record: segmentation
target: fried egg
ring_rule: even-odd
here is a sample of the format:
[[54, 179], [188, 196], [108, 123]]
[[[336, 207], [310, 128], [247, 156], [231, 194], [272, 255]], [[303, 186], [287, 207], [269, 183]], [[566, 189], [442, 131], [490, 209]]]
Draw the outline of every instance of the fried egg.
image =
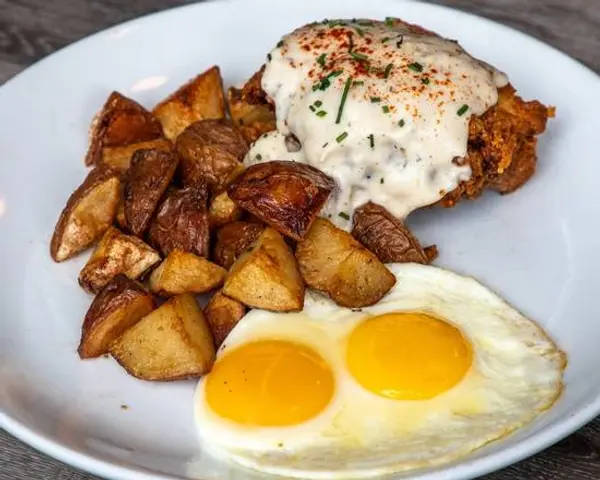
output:
[[542, 329], [477, 281], [435, 267], [412, 264], [396, 264], [389, 267], [398, 280], [394, 288], [375, 306], [358, 310], [342, 308], [316, 293], [308, 293], [303, 312], [286, 314], [252, 310], [237, 325], [220, 349], [213, 370], [199, 382], [195, 400], [196, 423], [204, 447], [216, 456], [263, 472], [296, 477], [327, 478], [362, 478], [434, 465], [453, 460], [530, 422], [538, 414], [553, 405], [561, 393], [565, 356]]

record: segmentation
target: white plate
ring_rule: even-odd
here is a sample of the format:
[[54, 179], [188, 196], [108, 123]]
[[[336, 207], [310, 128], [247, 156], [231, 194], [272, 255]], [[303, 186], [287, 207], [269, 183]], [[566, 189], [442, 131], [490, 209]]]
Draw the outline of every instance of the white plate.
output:
[[147, 17], [106, 31], [70, 47], [35, 65], [0, 89], [0, 303], [2, 327], [0, 334], [0, 425], [37, 448], [61, 460], [103, 476], [116, 479], [217, 478], [249, 478], [247, 473], [199, 458], [192, 418], [193, 383], [155, 384], [135, 381], [109, 359], [81, 362], [76, 354], [81, 322], [91, 299], [77, 286], [77, 275], [86, 255], [57, 266], [49, 259], [48, 246], [54, 223], [68, 196], [86, 174], [83, 162], [90, 119], [113, 88], [150, 106], [190, 77], [214, 63], [219, 64], [229, 85], [246, 79], [262, 62], [265, 54], [284, 33], [301, 24], [326, 17], [401, 17], [460, 40], [468, 50], [507, 72], [522, 95], [557, 106], [558, 115], [539, 144], [539, 172], [523, 190], [503, 198], [493, 194], [447, 211], [435, 210], [417, 214], [412, 222], [420, 239], [440, 245], [440, 264], [478, 277], [547, 328], [569, 355], [565, 395], [550, 412], [509, 438], [485, 447], [460, 463], [412, 475], [420, 479], [465, 479], [505, 466], [554, 443], [600, 413], [600, 324], [597, 304], [600, 257], [596, 252], [600, 209], [596, 187], [600, 173], [597, 130], [600, 107], [600, 81], [596, 75], [566, 56], [531, 38], [491, 22], [451, 10], [418, 3], [383, 0], [355, 0], [284, 2], [271, 0], [206, 3]]

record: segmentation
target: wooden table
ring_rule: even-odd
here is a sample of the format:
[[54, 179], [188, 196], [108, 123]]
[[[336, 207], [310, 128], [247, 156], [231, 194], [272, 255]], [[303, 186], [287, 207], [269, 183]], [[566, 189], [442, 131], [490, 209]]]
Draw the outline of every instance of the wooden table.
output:
[[[0, 0], [0, 84], [39, 59], [66, 45], [94, 32], [140, 15], [191, 2], [184, 0]], [[551, 44], [577, 58], [600, 73], [600, 0], [433, 0], [433, 3], [444, 4], [492, 18], [522, 30]], [[567, 439], [536, 456], [485, 478], [487, 480], [600, 480], [600, 418]], [[77, 471], [35, 451], [4, 432], [0, 430], [0, 480], [92, 480], [96, 477]]]

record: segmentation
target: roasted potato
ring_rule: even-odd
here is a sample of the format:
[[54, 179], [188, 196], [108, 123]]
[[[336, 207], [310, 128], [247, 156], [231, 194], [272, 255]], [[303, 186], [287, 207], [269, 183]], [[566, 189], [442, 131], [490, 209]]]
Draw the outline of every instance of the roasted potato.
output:
[[430, 263], [437, 254], [437, 248], [433, 246], [424, 249], [401, 220], [397, 219], [382, 206], [369, 202], [356, 210], [353, 217], [353, 226], [352, 235], [365, 247], [373, 253], [384, 263], [403, 263], [412, 262], [424, 264]]
[[238, 221], [225, 225], [217, 231], [215, 246], [213, 252], [212, 261], [228, 270], [235, 261], [243, 252], [251, 247], [255, 241], [265, 228], [262, 224]]
[[158, 253], [137, 237], [124, 234], [116, 228], [111, 226], [106, 232], [90, 258], [79, 274], [79, 282], [83, 289], [90, 293], [97, 293], [115, 277], [120, 274], [124, 274], [131, 279], [137, 279], [161, 260]]
[[136, 323], [143, 317], [149, 314], [156, 307], [153, 297], [145, 291], [141, 285], [123, 275], [118, 275], [100, 291], [92, 303], [85, 317], [82, 327], [82, 333], [78, 353], [81, 358], [88, 358], [97, 357], [108, 352], [109, 345], [126, 330]]
[[228, 98], [229, 110], [233, 121], [249, 144], [255, 142], [259, 137], [265, 133], [275, 130], [276, 126], [275, 115], [272, 105], [266, 102], [249, 103], [256, 100], [245, 95], [243, 90], [231, 87], [228, 91]]
[[204, 257], [209, 257], [209, 229], [207, 205], [207, 199], [208, 195], [206, 186], [200, 184], [182, 189], [173, 189], [167, 193], [154, 218], [151, 223], [148, 234], [149, 241], [154, 247], [159, 249], [165, 257], [174, 249], [191, 252]]
[[125, 370], [131, 375], [144, 380], [157, 381], [168, 381], [198, 377], [209, 372], [215, 359], [215, 349], [211, 333], [203, 314], [192, 294], [183, 294], [170, 299], [137, 323], [111, 344], [109, 349], [110, 353]]
[[178, 158], [174, 153], [151, 149], [137, 150], [133, 155], [125, 183], [124, 192], [124, 212], [127, 229], [140, 238], [147, 229], [160, 200], [173, 179], [178, 163]]
[[217, 228], [240, 219], [242, 215], [242, 210], [230, 198], [226, 191], [224, 191], [213, 197], [210, 203], [208, 214], [209, 224], [211, 229]]
[[280, 234], [268, 226], [258, 238], [251, 250], [244, 252], [233, 264], [223, 286], [223, 293], [228, 296], [250, 307], [276, 311], [298, 311], [303, 308], [305, 287], [297, 267], [296, 261], [290, 248]]
[[242, 161], [248, 150], [248, 145], [240, 132], [231, 125], [229, 120], [207, 120], [196, 122], [185, 129], [177, 139], [175, 146], [176, 150], [180, 157], [180, 174], [183, 185], [192, 185], [199, 182], [208, 184], [213, 192], [220, 192], [234, 175], [243, 169]]
[[296, 256], [302, 277], [308, 286], [326, 294], [341, 306], [352, 308], [358, 308], [376, 304], [392, 287], [396, 281], [394, 276], [375, 255], [365, 248], [348, 233], [336, 227], [328, 220], [321, 218], [317, 218], [305, 239], [299, 242], [296, 249]]
[[[90, 142], [85, 159], [86, 165], [92, 165], [100, 162], [103, 158], [105, 148], [116, 148], [163, 138], [163, 132], [160, 122], [142, 106], [133, 100], [113, 90], [102, 109], [93, 120], [90, 132]], [[114, 159], [115, 150], [107, 155], [107, 159]], [[116, 160], [114, 164], [120, 164]]]
[[204, 310], [204, 314], [212, 333], [215, 344], [217, 348], [221, 345], [230, 332], [246, 313], [246, 307], [241, 303], [233, 299], [228, 297], [219, 290], [209, 301]]
[[227, 191], [232, 200], [242, 208], [252, 213], [279, 232], [296, 240], [303, 239], [315, 218], [328, 198], [334, 186], [334, 181], [318, 169], [306, 164], [289, 161], [271, 161], [250, 166], [228, 185]]
[[207, 260], [192, 253], [173, 250], [167, 257], [151, 274], [149, 278], [149, 287], [152, 292], [162, 296], [170, 296], [189, 292], [199, 294], [207, 292], [219, 287], [223, 284], [227, 270]]
[[124, 173], [129, 169], [132, 157], [135, 152], [142, 149], [152, 149], [167, 152], [174, 150], [172, 142], [165, 138], [159, 138], [159, 139], [141, 142], [136, 143], [120, 147], [105, 147], [103, 151], [101, 163], [108, 165]]
[[153, 114], [159, 119], [168, 138], [173, 140], [188, 126], [197, 121], [205, 119], [220, 119], [225, 117], [225, 108], [224, 95], [219, 67], [214, 66], [209, 69], [182, 86], [175, 92], [157, 105], [153, 110]]
[[114, 221], [120, 199], [121, 184], [118, 172], [110, 168], [98, 167], [90, 172], [80, 187], [71, 195], [58, 220], [51, 240], [50, 251], [53, 260], [57, 262], [63, 261], [86, 249], [102, 236], [107, 229]]

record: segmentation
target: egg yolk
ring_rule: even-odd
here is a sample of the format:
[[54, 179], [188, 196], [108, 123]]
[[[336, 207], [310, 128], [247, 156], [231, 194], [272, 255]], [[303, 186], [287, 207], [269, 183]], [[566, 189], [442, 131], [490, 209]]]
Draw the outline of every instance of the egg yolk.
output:
[[220, 416], [237, 423], [252, 426], [284, 426], [298, 424], [315, 416], [325, 408], [332, 398], [334, 391], [334, 377], [329, 365], [315, 352], [309, 348], [300, 344], [287, 341], [273, 340], [264, 340], [246, 344], [227, 353], [216, 362], [206, 381], [205, 392], [207, 402], [210, 408]]
[[347, 347], [347, 362], [349, 370], [355, 379], [366, 389], [383, 397], [400, 400], [423, 400], [432, 398], [448, 390], [460, 381], [470, 368], [472, 361], [472, 349], [459, 330], [445, 321], [421, 312], [396, 312], [370, 318], [356, 327], [349, 337]]

